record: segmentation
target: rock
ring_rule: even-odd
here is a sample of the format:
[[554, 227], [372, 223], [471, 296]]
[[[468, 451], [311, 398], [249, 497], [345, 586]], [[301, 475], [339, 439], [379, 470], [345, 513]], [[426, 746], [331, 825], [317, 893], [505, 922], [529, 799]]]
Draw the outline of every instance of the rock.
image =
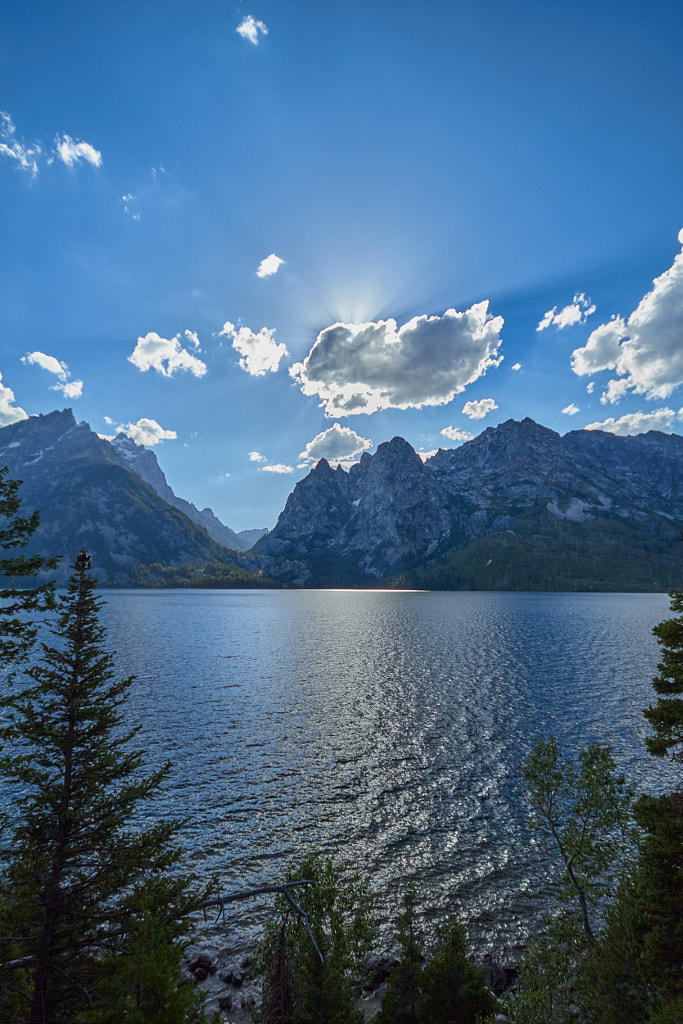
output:
[[496, 995], [501, 995], [508, 987], [506, 972], [499, 964], [495, 962], [490, 954], [486, 954], [483, 959], [483, 968], [484, 978], [487, 985]]
[[229, 993], [227, 995], [219, 997], [218, 1002], [219, 1009], [226, 1012], [232, 1010], [232, 997]]
[[192, 961], [188, 969], [194, 977], [196, 983], [207, 980], [208, 976], [216, 974], [216, 967], [208, 956], [201, 954]]
[[366, 977], [363, 987], [366, 990], [376, 989], [386, 981], [399, 961], [394, 956], [373, 954], [367, 957], [365, 965]]
[[254, 966], [252, 960], [248, 957], [247, 957], [241, 961], [241, 976], [243, 981], [251, 979], [254, 974]]

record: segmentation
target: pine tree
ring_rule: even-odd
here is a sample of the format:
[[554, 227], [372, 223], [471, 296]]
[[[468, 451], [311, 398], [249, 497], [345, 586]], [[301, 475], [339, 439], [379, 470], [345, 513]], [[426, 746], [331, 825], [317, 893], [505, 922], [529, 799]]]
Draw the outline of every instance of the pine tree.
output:
[[683, 592], [673, 592], [670, 596], [670, 609], [677, 615], [654, 626], [653, 631], [662, 650], [662, 660], [657, 667], [660, 674], [653, 679], [653, 687], [660, 696], [656, 704], [645, 711], [645, 716], [655, 730], [655, 734], [646, 740], [649, 751], [655, 755], [662, 756], [670, 752], [673, 760], [683, 760], [683, 699], [679, 695], [683, 695]]
[[400, 957], [389, 978], [386, 995], [382, 1001], [382, 1006], [377, 1018], [378, 1024], [418, 1024], [422, 1021], [421, 1004], [423, 985], [423, 965], [422, 936], [417, 923], [415, 913], [415, 886], [409, 885], [403, 900], [404, 909], [398, 919], [398, 938], [400, 949]]
[[496, 1000], [486, 985], [483, 974], [467, 957], [465, 930], [455, 917], [451, 917], [437, 930], [437, 945], [428, 958], [422, 977], [423, 991], [420, 1005], [424, 1024], [476, 1024], [492, 1015], [496, 1007]]
[[259, 1019], [265, 1024], [361, 1024], [363, 1017], [353, 1006], [353, 983], [361, 976], [372, 933], [369, 917], [367, 892], [357, 877], [344, 878], [341, 868], [315, 855], [309, 855], [289, 870], [288, 881], [311, 880], [314, 884], [296, 889], [296, 903], [307, 916], [304, 920], [284, 897], [278, 897], [276, 905], [281, 914], [267, 925], [259, 956], [259, 969], [264, 978], [262, 1007]]
[[[26, 661], [35, 643], [39, 620], [35, 619], [54, 606], [54, 584], [50, 583], [29, 587], [19, 585], [45, 571], [54, 569], [60, 559], [18, 554], [6, 555], [0, 560], [0, 579], [5, 585], [0, 591], [0, 673], [9, 675], [13, 667]], [[34, 512], [26, 518], [20, 515], [21, 503], [18, 493], [21, 482], [9, 479], [7, 467], [0, 469], [0, 549], [6, 552], [26, 546], [39, 525], [39, 512]]]
[[[35, 1024], [143, 1020], [120, 1010], [127, 1005], [147, 1004], [145, 1023], [173, 1024], [188, 1019], [187, 994], [177, 997], [177, 966], [187, 913], [204, 897], [187, 877], [172, 870], [180, 855], [173, 841], [180, 825], [163, 820], [144, 830], [134, 830], [135, 810], [157, 792], [170, 766], [142, 775], [144, 755], [128, 745], [137, 730], [123, 729], [123, 706], [133, 678], [114, 680], [113, 657], [103, 650], [104, 630], [97, 617], [102, 602], [96, 598], [87, 554], [79, 553], [65, 594], [59, 598], [55, 645], [42, 644], [42, 660], [26, 670], [26, 685], [2, 699], [5, 723], [0, 733], [5, 745], [0, 770], [15, 797], [15, 820], [1, 855], [4, 866], [0, 886], [0, 1019]], [[145, 929], [164, 950], [165, 965], [174, 964], [163, 993], [146, 991], [142, 977], [129, 984], [133, 962], [144, 954]], [[165, 1010], [165, 1003], [177, 1006], [175, 1017]]]

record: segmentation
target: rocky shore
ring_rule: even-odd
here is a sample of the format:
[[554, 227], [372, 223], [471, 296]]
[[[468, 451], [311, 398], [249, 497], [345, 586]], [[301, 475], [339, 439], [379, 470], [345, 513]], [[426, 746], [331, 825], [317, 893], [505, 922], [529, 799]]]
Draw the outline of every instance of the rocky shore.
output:
[[[253, 1024], [252, 1009], [260, 1004], [261, 994], [260, 983], [256, 977], [253, 956], [235, 958], [234, 951], [214, 937], [212, 941], [203, 941], [188, 949], [184, 969], [184, 982], [197, 986], [206, 995], [207, 1017], [220, 1011], [222, 1024]], [[364, 978], [357, 979], [360, 993], [356, 1003], [367, 1021], [380, 1009], [390, 975], [397, 962], [396, 957], [388, 953], [371, 953], [366, 960]], [[478, 962], [484, 972], [486, 983], [496, 995], [515, 990], [518, 982], [517, 965], [501, 966], [492, 954], [487, 954]]]

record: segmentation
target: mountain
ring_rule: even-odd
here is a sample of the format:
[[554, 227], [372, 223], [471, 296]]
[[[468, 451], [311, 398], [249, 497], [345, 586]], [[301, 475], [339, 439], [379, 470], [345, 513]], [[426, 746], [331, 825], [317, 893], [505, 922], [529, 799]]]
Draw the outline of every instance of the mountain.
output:
[[423, 464], [408, 442], [396, 436], [346, 471], [323, 460], [294, 488], [274, 529], [255, 544], [252, 553], [267, 558], [268, 572], [286, 580], [288, 573], [313, 585], [370, 585], [380, 583], [466, 589], [597, 589], [660, 590], [682, 585], [683, 573], [683, 437], [654, 432], [626, 438], [598, 431], [572, 431], [563, 437], [529, 419], [505, 422], [455, 449], [441, 449]]
[[[77, 423], [70, 409], [26, 419], [0, 429], [0, 465], [8, 466], [10, 478], [23, 480], [20, 492], [24, 511], [40, 510], [41, 522], [28, 550], [44, 554], [65, 554], [62, 572], [83, 545], [93, 557], [94, 574], [103, 581], [126, 582], [133, 567], [158, 563], [169, 568], [191, 562], [236, 565], [239, 557], [210, 536], [205, 527], [192, 520], [205, 515], [173, 494], [157, 464], [154, 454], [120, 435], [111, 443], [95, 434], [86, 423]], [[224, 527], [228, 538], [236, 536]]]
[[166, 502], [182, 511], [196, 524], [205, 528], [209, 534], [217, 543], [234, 550], [246, 550], [250, 546], [236, 533], [218, 519], [209, 507], [199, 511], [195, 505], [177, 496], [169, 486], [153, 452], [143, 446], [137, 444], [127, 435], [120, 433], [110, 443], [125, 465], [130, 469], [142, 480], [150, 485]]

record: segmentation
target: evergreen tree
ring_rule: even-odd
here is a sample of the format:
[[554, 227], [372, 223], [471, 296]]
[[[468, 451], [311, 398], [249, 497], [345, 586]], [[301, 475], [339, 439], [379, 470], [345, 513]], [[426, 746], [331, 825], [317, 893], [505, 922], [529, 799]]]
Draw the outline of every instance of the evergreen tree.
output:
[[404, 909], [398, 919], [398, 940], [400, 948], [400, 954], [398, 962], [391, 972], [380, 1012], [377, 1016], [377, 1024], [418, 1024], [422, 1021], [421, 1004], [423, 985], [423, 960], [422, 935], [418, 927], [415, 914], [415, 889], [411, 883], [406, 891], [403, 902]]
[[341, 868], [315, 855], [307, 855], [298, 866], [292, 865], [287, 881], [311, 880], [314, 884], [295, 889], [297, 904], [306, 917], [302, 917], [282, 895], [275, 902], [280, 915], [267, 925], [259, 956], [259, 970], [264, 978], [261, 1024], [362, 1024], [363, 1015], [354, 1009], [354, 983], [361, 977], [372, 934], [367, 893], [357, 877], [344, 878]]
[[437, 929], [437, 945], [428, 958], [423, 974], [423, 992], [421, 1002], [421, 1019], [426, 1024], [475, 1024], [491, 1016], [496, 1008], [496, 1000], [486, 984], [482, 972], [467, 958], [465, 930], [455, 917], [450, 917]]
[[[178, 964], [187, 913], [204, 897], [188, 878], [172, 870], [180, 855], [173, 842], [179, 823], [163, 821], [141, 831], [133, 829], [136, 809], [157, 792], [170, 766], [142, 775], [143, 755], [128, 746], [136, 731], [123, 729], [123, 707], [132, 679], [114, 680], [112, 656], [103, 650], [104, 629], [97, 620], [101, 603], [96, 597], [87, 554], [79, 553], [65, 594], [59, 598], [55, 645], [42, 644], [42, 660], [26, 670], [26, 685], [2, 699], [4, 722], [0, 737], [5, 743], [0, 769], [15, 799], [15, 819], [1, 855], [4, 867], [0, 882], [0, 1020], [44, 1024], [126, 1020], [178, 1024], [194, 1012], [185, 993], [177, 993]], [[155, 946], [164, 950], [163, 984], [141, 975], [131, 981], [136, 964], [142, 969]], [[128, 1011], [145, 1006], [144, 1017]]]
[[657, 666], [659, 674], [653, 680], [653, 687], [660, 696], [656, 704], [645, 711], [645, 716], [655, 731], [655, 735], [645, 740], [651, 754], [662, 756], [670, 752], [674, 760], [683, 760], [683, 699], [679, 695], [683, 695], [683, 592], [673, 592], [670, 596], [670, 607], [675, 616], [658, 624], [652, 629], [662, 650], [662, 660]]
[[[4, 554], [0, 561], [0, 671], [8, 676], [14, 666], [26, 661], [36, 639], [38, 621], [35, 617], [54, 607], [54, 584], [50, 583], [29, 587], [21, 584], [45, 571], [54, 569], [60, 559], [18, 554]], [[8, 479], [8, 468], [0, 468], [0, 550], [6, 552], [27, 546], [39, 523], [39, 512], [34, 512], [26, 518], [20, 515], [21, 501], [17, 494], [22, 481]]]

